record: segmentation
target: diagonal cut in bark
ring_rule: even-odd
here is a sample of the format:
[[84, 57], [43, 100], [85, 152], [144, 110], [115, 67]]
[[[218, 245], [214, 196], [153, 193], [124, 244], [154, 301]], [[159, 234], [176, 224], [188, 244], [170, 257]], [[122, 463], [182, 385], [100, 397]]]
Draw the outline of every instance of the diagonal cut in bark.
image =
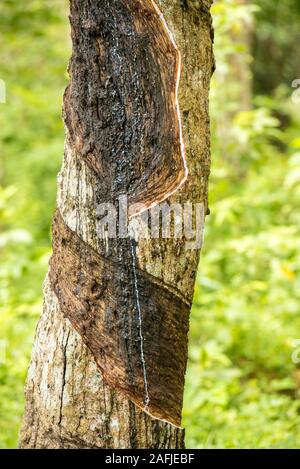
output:
[[[62, 312], [81, 336], [93, 355], [106, 381], [115, 388], [120, 389], [134, 402], [152, 415], [180, 426], [184, 377], [186, 365], [188, 321], [190, 306], [179, 293], [169, 289], [148, 273], [135, 269], [138, 280], [139, 302], [143, 327], [143, 357], [140, 349], [139, 318], [136, 310], [135, 281], [129, 256], [129, 246], [124, 246], [121, 263], [116, 262], [118, 257], [111, 259], [100, 255], [80, 239], [78, 235], [67, 227], [57, 210], [54, 220], [53, 229], [53, 255], [50, 262], [50, 280], [59, 302]], [[143, 366], [144, 362], [147, 366], [146, 384]], [[145, 394], [145, 383], [148, 390]]]
[[73, 42], [73, 54], [69, 69], [71, 81], [64, 98], [64, 119], [69, 132], [71, 143], [81, 157], [99, 176], [103, 182], [106, 200], [110, 201], [120, 194], [127, 193], [129, 200], [129, 216], [134, 215], [165, 200], [183, 184], [187, 177], [187, 169], [178, 99], [178, 89], [181, 65], [181, 57], [171, 32], [155, 2], [151, 0], [101, 0], [102, 9], [85, 8], [81, 1], [71, 0], [71, 22]]

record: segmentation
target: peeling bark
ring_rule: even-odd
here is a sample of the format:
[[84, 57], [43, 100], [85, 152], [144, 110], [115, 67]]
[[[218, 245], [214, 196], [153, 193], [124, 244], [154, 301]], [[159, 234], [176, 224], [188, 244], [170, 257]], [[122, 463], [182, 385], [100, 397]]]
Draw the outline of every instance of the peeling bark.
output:
[[[73, 54], [70, 66], [71, 81], [64, 98], [64, 118], [66, 126], [66, 141], [64, 163], [58, 179], [57, 211], [53, 226], [53, 254], [44, 292], [44, 311], [38, 327], [26, 387], [26, 411], [20, 442], [21, 448], [179, 448], [184, 446], [184, 431], [180, 428], [184, 379], [187, 356], [188, 315], [192, 299], [195, 274], [199, 258], [199, 250], [185, 251], [185, 239], [140, 239], [136, 245], [130, 239], [103, 240], [97, 231], [97, 207], [104, 202], [115, 202], [120, 193], [128, 193], [131, 204], [143, 203], [148, 207], [166, 198], [169, 203], [202, 202], [207, 208], [207, 189], [210, 163], [209, 146], [208, 91], [213, 64], [211, 19], [209, 13], [210, 1], [152, 1], [90, 0], [86, 2], [71, 0], [71, 15]], [[181, 185], [186, 177], [179, 106], [183, 117], [183, 132], [189, 176], [185, 184]], [[182, 74], [177, 97], [177, 89], [180, 66], [180, 52], [182, 59]]]
[[64, 105], [65, 122], [69, 132], [71, 144], [87, 163], [103, 180], [103, 197], [110, 201], [118, 194], [128, 193], [130, 206], [142, 204], [149, 207], [165, 199], [183, 183], [187, 176], [177, 92], [180, 75], [181, 57], [172, 35], [155, 3], [151, 0], [118, 0], [87, 3], [71, 0], [71, 17], [73, 53], [69, 69], [71, 82], [65, 94]]
[[[50, 279], [62, 311], [90, 349], [107, 383], [121, 390], [135, 403], [153, 415], [179, 425], [181, 420], [182, 400], [187, 351], [188, 316], [191, 305], [175, 289], [170, 290], [156, 278], [136, 268], [133, 273], [130, 257], [130, 240], [123, 246], [121, 262], [100, 255], [66, 226], [60, 214], [56, 213], [53, 226], [53, 256], [50, 263]], [[137, 270], [137, 287], [139, 298], [139, 307], [142, 313], [142, 326], [143, 356], [141, 358], [139, 320], [137, 313], [134, 278]]]

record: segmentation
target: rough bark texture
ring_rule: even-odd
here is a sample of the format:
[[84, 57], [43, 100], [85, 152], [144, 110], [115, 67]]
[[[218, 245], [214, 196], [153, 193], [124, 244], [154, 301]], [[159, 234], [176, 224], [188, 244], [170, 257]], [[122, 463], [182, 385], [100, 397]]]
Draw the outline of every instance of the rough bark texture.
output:
[[[62, 311], [82, 337], [86, 344], [92, 352], [106, 382], [115, 388], [119, 388], [132, 400], [152, 414], [180, 425], [182, 405], [182, 399], [187, 351], [188, 315], [191, 305], [181, 298], [176, 290], [162, 284], [159, 279], [136, 268], [138, 282], [139, 302], [142, 313], [142, 339], [140, 336], [139, 317], [136, 313], [136, 302], [132, 263], [127, 254], [131, 255], [130, 240], [123, 248], [121, 263], [113, 256], [109, 257], [101, 255], [81, 240], [79, 236], [68, 228], [58, 212], [53, 222], [53, 247], [54, 253], [50, 263], [50, 278]], [[143, 342], [143, 357], [141, 357], [141, 338]], [[147, 395], [145, 395], [145, 385], [147, 385]]]
[[[156, 3], [163, 15], [163, 21], [153, 1], [91, 0], [84, 2], [72, 0], [71, 5], [73, 52], [70, 69], [71, 81], [64, 100], [64, 114], [66, 126], [66, 141], [64, 162], [58, 181], [57, 213], [54, 221], [53, 242], [54, 251], [44, 289], [44, 311], [38, 326], [26, 387], [26, 411], [20, 442], [21, 448], [176, 448], [184, 446], [184, 432], [180, 427], [183, 388], [187, 354], [188, 312], [191, 304], [199, 251], [185, 249], [185, 239], [140, 239], [137, 245], [126, 239], [104, 241], [97, 230], [97, 207], [103, 202], [115, 201], [120, 193], [128, 192], [131, 203], [144, 203], [149, 206], [158, 201], [203, 203], [207, 209], [207, 192], [210, 163], [209, 145], [208, 94], [210, 78], [213, 67], [211, 18], [209, 12], [210, 0], [194, 1], [161, 0]], [[173, 192], [185, 178], [177, 103], [176, 77], [179, 60], [178, 49], [181, 53], [182, 69], [178, 99], [183, 121], [183, 132], [189, 176], [183, 187]], [[135, 277], [138, 282], [142, 317], [138, 318]], [[143, 337], [139, 326], [139, 318], [142, 322]]]
[[182, 184], [186, 176], [185, 159], [181, 142], [181, 129], [177, 98], [177, 90], [180, 68], [180, 55], [171, 33], [152, 0], [121, 0], [94, 2], [83, 2], [72, 0], [71, 5], [71, 20], [73, 44], [73, 54], [69, 69], [72, 81], [65, 94], [65, 120], [69, 133], [70, 143], [91, 169], [95, 170], [103, 182], [101, 196], [110, 200], [119, 194], [128, 193], [130, 205], [142, 203], [148, 207], [164, 199]]

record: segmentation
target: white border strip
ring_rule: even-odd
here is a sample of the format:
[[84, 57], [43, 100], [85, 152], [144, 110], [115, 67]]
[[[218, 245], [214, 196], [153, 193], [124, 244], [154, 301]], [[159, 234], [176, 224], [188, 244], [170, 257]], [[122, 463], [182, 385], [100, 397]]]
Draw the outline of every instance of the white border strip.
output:
[[[187, 164], [185, 147], [183, 137], [183, 132], [181, 115], [178, 96], [181, 74], [182, 63], [181, 54], [178, 48], [173, 35], [167, 24], [167, 23], [162, 13], [156, 3], [152, 0], [151, 2], [160, 19], [162, 24], [172, 43], [177, 53], [178, 57], [178, 65], [176, 82], [175, 97], [175, 104], [178, 117], [179, 129], [179, 134], [181, 151], [181, 155], [183, 163], [184, 169], [184, 175], [182, 179], [174, 189], [167, 193], [159, 200], [154, 201], [153, 203], [146, 207], [146, 205], [137, 212], [129, 216], [130, 219], [154, 207], [168, 198], [176, 192], [186, 181], [189, 174]], [[139, 205], [138, 203], [135, 205]]]

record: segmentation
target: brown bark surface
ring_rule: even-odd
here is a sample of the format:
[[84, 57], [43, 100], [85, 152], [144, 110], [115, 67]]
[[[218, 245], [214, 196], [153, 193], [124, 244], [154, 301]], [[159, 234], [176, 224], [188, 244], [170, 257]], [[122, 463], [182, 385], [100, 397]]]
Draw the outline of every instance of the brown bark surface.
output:
[[[187, 357], [188, 314], [192, 300], [195, 275], [199, 258], [199, 250], [186, 250], [186, 239], [140, 239], [137, 244], [128, 239], [103, 240], [98, 234], [97, 209], [102, 202], [114, 202], [121, 193], [129, 194], [129, 203], [143, 203], [148, 206], [165, 199], [171, 203], [203, 203], [207, 209], [207, 193], [210, 162], [209, 146], [208, 93], [213, 64], [210, 1], [152, 1], [90, 0], [85, 2], [71, 0], [71, 15], [73, 54], [70, 66], [71, 81], [64, 98], [64, 115], [66, 126], [66, 144], [64, 162], [58, 181], [57, 211], [53, 227], [53, 255], [45, 285], [44, 311], [38, 327], [26, 388], [26, 412], [19, 445], [24, 448], [178, 448], [184, 445], [184, 431], [180, 428], [184, 380]], [[183, 119], [183, 133], [189, 177], [180, 188], [185, 176], [178, 105]], [[182, 62], [181, 78], [177, 103], [177, 83], [180, 54]]]
[[[99, 367], [106, 382], [115, 388], [122, 390], [127, 397], [153, 415], [179, 425], [181, 420], [182, 400], [187, 351], [188, 318], [190, 306], [176, 291], [167, 288], [156, 278], [136, 268], [138, 287], [142, 316], [142, 337], [140, 337], [139, 318], [137, 311], [132, 263], [130, 257], [130, 240], [123, 248], [122, 263], [113, 258], [101, 255], [80, 239], [77, 234], [67, 227], [59, 213], [56, 213], [53, 225], [53, 254], [50, 264], [50, 280], [62, 311], [90, 349]], [[143, 340], [143, 356], [141, 357], [141, 340]]]
[[181, 126], [177, 98], [177, 89], [181, 65], [181, 57], [173, 37], [153, 0], [120, 0], [96, 2], [90, 3], [71, 0], [71, 21], [73, 44], [73, 53], [69, 68], [71, 81], [65, 95], [64, 115], [70, 138], [70, 142], [83, 159], [99, 176], [103, 182], [103, 198], [111, 200], [118, 194], [128, 193], [130, 205], [142, 203], [148, 207], [164, 199], [182, 184], [186, 176], [184, 149], [181, 143]]

